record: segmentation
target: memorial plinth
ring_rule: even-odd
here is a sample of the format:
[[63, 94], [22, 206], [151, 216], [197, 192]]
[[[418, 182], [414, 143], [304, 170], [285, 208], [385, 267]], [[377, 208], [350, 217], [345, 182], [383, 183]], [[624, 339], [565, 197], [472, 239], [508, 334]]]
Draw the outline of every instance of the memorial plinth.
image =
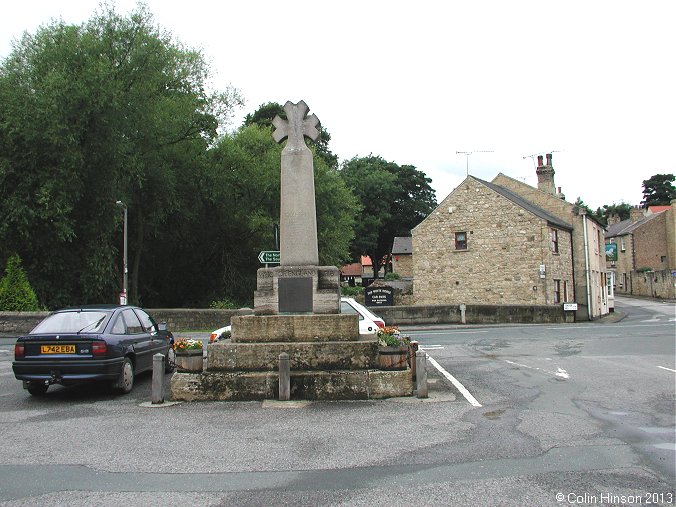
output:
[[[374, 336], [364, 341], [359, 334], [358, 315], [340, 315], [340, 270], [334, 266], [319, 266], [312, 153], [305, 144], [304, 137], [317, 138], [318, 119], [313, 115], [307, 116], [308, 106], [302, 101], [296, 104], [285, 103], [286, 120], [277, 117], [272, 121], [276, 129], [273, 135], [277, 143], [288, 138], [281, 160], [280, 267], [259, 269], [257, 275], [257, 289], [254, 293], [254, 316], [232, 317], [231, 340], [208, 344], [207, 371], [200, 374], [175, 373], [170, 384], [174, 400], [253, 400], [276, 399], [280, 396], [279, 377], [284, 379], [284, 398], [313, 400], [364, 399], [409, 396], [413, 393], [412, 370], [384, 371], [378, 369], [378, 347]], [[284, 374], [280, 376], [280, 356], [284, 358]]]
[[260, 315], [294, 313], [334, 314], [339, 312], [340, 304], [340, 270], [334, 266], [280, 266], [272, 268], [260, 268], [257, 273], [257, 289], [254, 293], [254, 312]]
[[[364, 341], [358, 332], [358, 315], [272, 315], [234, 317], [232, 321], [232, 339], [209, 344], [207, 350], [207, 371], [200, 373], [175, 373], [171, 382], [172, 399], [187, 401], [245, 401], [279, 399], [279, 355], [284, 353], [288, 354], [290, 363], [290, 398], [308, 400], [338, 400], [375, 399], [413, 395], [412, 373], [410, 368], [397, 371], [384, 371], [378, 368], [378, 347], [375, 337]], [[321, 328], [312, 333], [313, 324], [321, 324]]]

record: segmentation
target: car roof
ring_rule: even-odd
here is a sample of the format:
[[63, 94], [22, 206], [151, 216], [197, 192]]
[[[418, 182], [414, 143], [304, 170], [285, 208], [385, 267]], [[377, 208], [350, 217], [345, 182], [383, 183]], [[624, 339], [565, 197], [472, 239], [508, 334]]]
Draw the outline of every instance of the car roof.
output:
[[140, 307], [128, 305], [102, 304], [90, 305], [85, 305], [62, 308], [52, 313], [71, 311], [114, 311], [118, 309], [127, 308], [138, 308]]

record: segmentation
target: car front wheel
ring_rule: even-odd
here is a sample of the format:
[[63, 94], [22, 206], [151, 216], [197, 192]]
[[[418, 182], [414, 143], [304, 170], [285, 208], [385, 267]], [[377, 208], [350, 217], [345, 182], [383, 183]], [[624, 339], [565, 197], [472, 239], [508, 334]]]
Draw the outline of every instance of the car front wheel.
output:
[[132, 389], [134, 384], [134, 367], [132, 362], [130, 358], [126, 357], [124, 359], [120, 376], [115, 386], [117, 391], [123, 394], [129, 393]]

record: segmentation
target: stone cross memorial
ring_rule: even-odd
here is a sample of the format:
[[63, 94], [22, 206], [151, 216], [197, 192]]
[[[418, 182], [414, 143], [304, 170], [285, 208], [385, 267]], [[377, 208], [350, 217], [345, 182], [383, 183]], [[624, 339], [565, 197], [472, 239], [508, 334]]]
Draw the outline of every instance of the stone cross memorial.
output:
[[340, 307], [339, 270], [334, 266], [319, 266], [313, 160], [312, 153], [305, 144], [305, 136], [315, 141], [319, 135], [317, 128], [319, 121], [315, 115], [307, 115], [309, 109], [303, 100], [294, 104], [288, 100], [283, 108], [287, 117], [286, 121], [278, 116], [273, 119], [275, 130], [272, 137], [278, 142], [287, 141], [281, 155], [280, 236], [280, 267], [259, 269], [257, 276], [257, 289], [254, 294], [254, 308], [257, 313], [290, 313], [338, 313]]
[[288, 121], [276, 116], [272, 122], [276, 129], [273, 134], [274, 141], [279, 142], [288, 139], [281, 156], [280, 262], [281, 265], [294, 266], [315, 266], [319, 264], [318, 257], [316, 213], [313, 162], [312, 152], [306, 146], [304, 139], [305, 135], [315, 141], [320, 133], [316, 128], [319, 122], [314, 114], [307, 117], [308, 107], [302, 100], [296, 105], [288, 101], [284, 106]]

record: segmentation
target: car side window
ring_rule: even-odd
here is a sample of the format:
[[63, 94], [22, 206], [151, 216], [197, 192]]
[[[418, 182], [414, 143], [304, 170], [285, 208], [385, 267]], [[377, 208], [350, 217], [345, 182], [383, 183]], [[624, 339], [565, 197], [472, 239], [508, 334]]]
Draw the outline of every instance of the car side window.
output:
[[138, 334], [144, 332], [143, 326], [136, 315], [132, 309], [125, 309], [122, 314], [127, 328], [127, 334]]
[[139, 309], [135, 309], [136, 316], [138, 316], [145, 331], [150, 333], [158, 331], [157, 330], [154, 323], [149, 315], [144, 311]]
[[111, 330], [112, 334], [125, 334], [126, 330], [126, 328], [123, 317], [120, 313], [117, 317], [115, 322]]
[[356, 309], [352, 307], [349, 303], [341, 301], [341, 313], [346, 314], [356, 314], [359, 316], [359, 320], [363, 320], [364, 318]]

